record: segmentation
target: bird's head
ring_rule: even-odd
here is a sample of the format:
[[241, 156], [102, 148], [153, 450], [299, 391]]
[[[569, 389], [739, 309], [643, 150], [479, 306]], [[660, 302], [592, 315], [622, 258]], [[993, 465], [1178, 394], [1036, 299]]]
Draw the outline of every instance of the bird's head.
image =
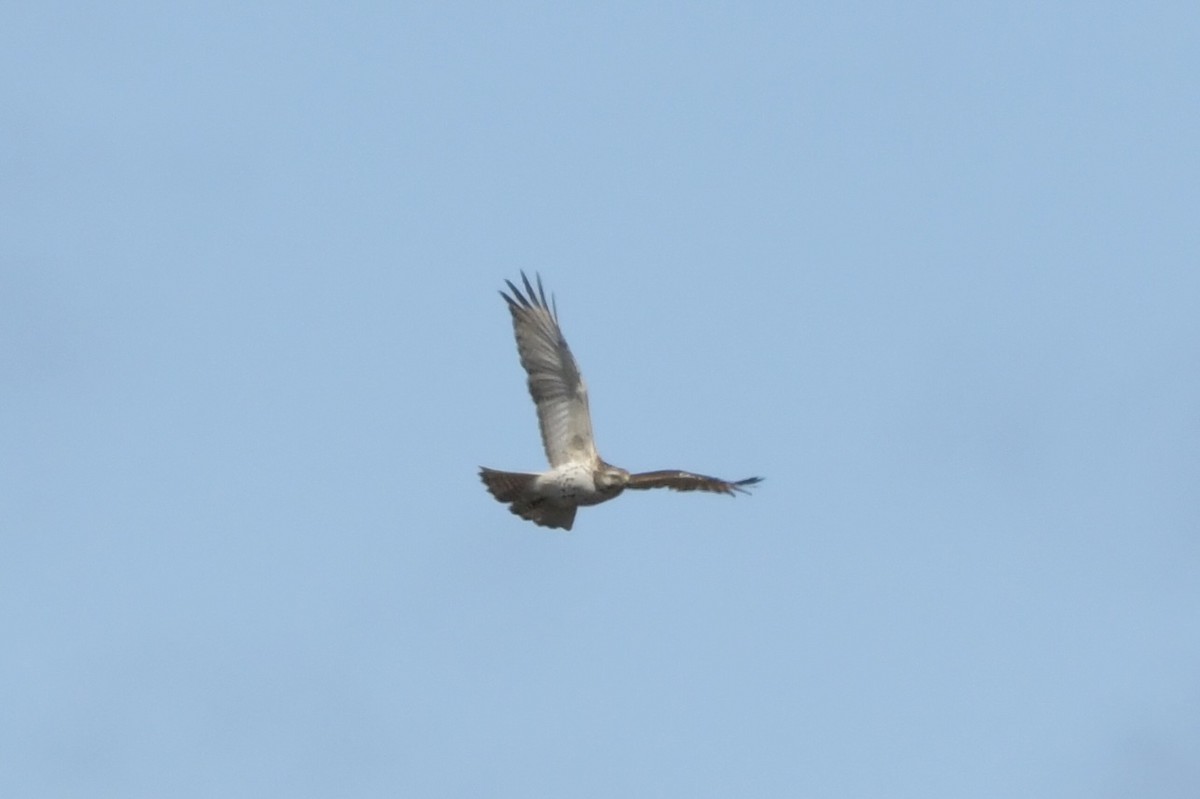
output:
[[600, 468], [595, 471], [594, 478], [596, 489], [601, 492], [615, 495], [621, 492], [629, 482], [630, 474], [627, 470], [602, 462]]

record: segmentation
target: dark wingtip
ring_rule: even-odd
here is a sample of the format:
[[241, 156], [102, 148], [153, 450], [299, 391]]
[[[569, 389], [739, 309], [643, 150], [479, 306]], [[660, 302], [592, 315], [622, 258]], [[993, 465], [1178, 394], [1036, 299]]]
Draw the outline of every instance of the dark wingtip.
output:
[[515, 308], [543, 308], [552, 311], [557, 320], [556, 308], [552, 297], [550, 302], [547, 301], [540, 275], [535, 272], [536, 284], [536, 291], [534, 285], [522, 269], [520, 275], [524, 290], [520, 288], [510, 280], [504, 280], [512, 295], [500, 290], [501, 295], [509, 305]]
[[540, 273], [536, 273], [536, 277], [538, 293], [541, 302], [541, 306], [546, 309], [550, 309], [550, 306], [546, 299], [541, 277], [540, 278]]
[[756, 476], [732, 482], [730, 484], [734, 491], [745, 494], [751, 493], [746, 489], [762, 482], [764, 478]]
[[536, 304], [537, 296], [529, 279], [523, 270], [521, 272], [521, 277], [526, 290], [526, 294], [531, 304]]

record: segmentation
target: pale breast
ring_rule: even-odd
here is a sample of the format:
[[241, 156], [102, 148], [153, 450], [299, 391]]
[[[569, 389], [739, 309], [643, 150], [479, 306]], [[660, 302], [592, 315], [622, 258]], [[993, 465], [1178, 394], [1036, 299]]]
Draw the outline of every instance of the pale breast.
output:
[[543, 493], [550, 502], [565, 507], [595, 504], [604, 498], [596, 491], [592, 468], [578, 463], [568, 463], [539, 476], [537, 483], [539, 492]]

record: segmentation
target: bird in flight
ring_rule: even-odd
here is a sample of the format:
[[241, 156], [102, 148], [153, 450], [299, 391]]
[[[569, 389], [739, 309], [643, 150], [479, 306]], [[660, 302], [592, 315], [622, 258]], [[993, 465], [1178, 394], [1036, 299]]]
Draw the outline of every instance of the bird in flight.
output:
[[524, 293], [510, 281], [505, 281], [512, 295], [501, 291], [511, 313], [520, 361], [528, 376], [528, 387], [537, 411], [543, 445], [551, 468], [541, 473], [502, 472], [481, 466], [480, 477], [490, 493], [514, 513], [541, 526], [571, 530], [578, 506], [596, 505], [614, 498], [627, 489], [669, 488], [678, 491], [703, 491], [734, 496], [762, 480], [758, 476], [732, 482], [676, 469], [636, 473], [608, 464], [599, 456], [594, 442], [585, 383], [558, 323], [556, 303], [548, 303], [539, 275], [536, 290], [522, 271]]

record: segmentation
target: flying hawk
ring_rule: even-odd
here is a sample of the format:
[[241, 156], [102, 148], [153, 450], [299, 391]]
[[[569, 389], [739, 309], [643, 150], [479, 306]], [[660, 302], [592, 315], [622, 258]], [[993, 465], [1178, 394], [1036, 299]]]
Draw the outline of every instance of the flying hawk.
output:
[[594, 443], [585, 382], [558, 324], [556, 304], [547, 302], [539, 275], [536, 291], [522, 271], [524, 293], [510, 281], [506, 281], [512, 295], [500, 292], [511, 312], [520, 361], [528, 375], [528, 388], [536, 405], [543, 444], [551, 469], [541, 473], [504, 472], [482, 467], [479, 475], [491, 494], [514, 513], [541, 526], [571, 530], [578, 506], [593, 505], [615, 498], [626, 489], [668, 488], [679, 491], [702, 491], [733, 495], [762, 480], [754, 477], [732, 482], [678, 470], [633, 473], [607, 463], [599, 456]]

